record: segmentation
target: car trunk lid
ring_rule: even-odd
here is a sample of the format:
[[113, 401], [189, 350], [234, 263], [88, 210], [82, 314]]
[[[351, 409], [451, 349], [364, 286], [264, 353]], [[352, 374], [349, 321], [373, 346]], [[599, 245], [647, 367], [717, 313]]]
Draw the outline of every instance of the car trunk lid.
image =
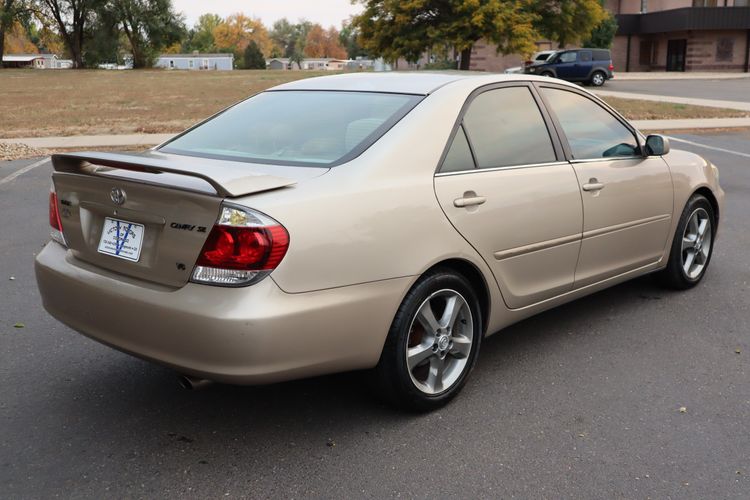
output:
[[106, 270], [172, 287], [179, 287], [187, 282], [200, 251], [219, 213], [222, 200], [278, 189], [288, 189], [298, 182], [324, 174], [329, 169], [319, 168], [273, 166], [197, 158], [151, 152], [144, 154], [85, 153], [53, 155], [53, 182], [66, 243], [76, 258]]

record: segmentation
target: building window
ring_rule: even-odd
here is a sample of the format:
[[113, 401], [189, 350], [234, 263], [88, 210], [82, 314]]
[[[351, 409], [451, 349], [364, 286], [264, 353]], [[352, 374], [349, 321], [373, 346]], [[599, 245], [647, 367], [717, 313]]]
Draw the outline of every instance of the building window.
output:
[[731, 62], [733, 58], [734, 54], [734, 38], [718, 38], [716, 45], [716, 62]]
[[654, 45], [653, 41], [649, 40], [641, 40], [640, 43], [639, 60], [639, 64], [646, 66], [651, 66], [653, 62]]
[[190, 59], [188, 62], [188, 65], [190, 69], [193, 69], [194, 67], [194, 60]]
[[693, 7], [717, 7], [717, 0], [693, 0]]
[[732, 4], [736, 7], [745, 7], [750, 6], [750, 0], [734, 0], [734, 4]]
[[643, 13], [647, 13], [648, 11], [648, 0], [641, 0], [640, 5], [640, 12]]

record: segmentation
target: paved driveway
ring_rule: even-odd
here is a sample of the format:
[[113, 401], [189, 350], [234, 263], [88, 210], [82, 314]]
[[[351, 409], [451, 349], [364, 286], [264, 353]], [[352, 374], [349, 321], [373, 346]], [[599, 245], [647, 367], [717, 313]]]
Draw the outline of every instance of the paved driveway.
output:
[[[525, 321], [487, 340], [471, 382], [451, 405], [429, 415], [398, 414], [370, 398], [358, 374], [347, 374], [266, 387], [214, 386], [202, 392], [182, 392], [170, 371], [127, 356], [86, 339], [48, 317], [41, 309], [33, 275], [32, 258], [47, 240], [48, 166], [41, 166], [0, 187], [0, 496], [5, 498], [324, 497], [594, 498], [748, 498], [750, 494], [750, 420], [750, 157], [687, 145], [719, 164], [728, 202], [710, 271], [699, 288], [680, 294], [661, 290], [647, 278], [624, 284]], [[711, 136], [682, 136], [689, 141], [750, 154], [750, 136], [746, 133]], [[0, 165], [0, 179], [29, 162]]]
[[693, 98], [710, 99], [745, 102], [750, 102], [750, 78], [715, 80], [664, 80], [630, 81], [617, 80], [617, 74], [614, 79], [607, 82], [601, 89], [609, 91], [627, 92]]

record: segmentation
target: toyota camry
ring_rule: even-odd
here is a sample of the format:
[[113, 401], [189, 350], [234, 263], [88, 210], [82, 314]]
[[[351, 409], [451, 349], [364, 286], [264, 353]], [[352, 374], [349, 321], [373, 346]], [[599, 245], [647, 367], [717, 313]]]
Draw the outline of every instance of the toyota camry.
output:
[[354, 74], [308, 79], [284, 84], [254, 95], [143, 154], [83, 153], [54, 155], [49, 211], [52, 239], [36, 258], [36, 274], [45, 308], [51, 315], [82, 334], [120, 350], [173, 368], [189, 386], [207, 383], [262, 384], [345, 371], [365, 370], [382, 396], [401, 407], [427, 411], [445, 404], [462, 388], [474, 366], [484, 337], [528, 316], [638, 276], [653, 273], [667, 286], [683, 290], [700, 283], [710, 262], [724, 200], [717, 168], [699, 155], [672, 149], [666, 136], [643, 135], [611, 107], [578, 86], [532, 75], [398, 73]]

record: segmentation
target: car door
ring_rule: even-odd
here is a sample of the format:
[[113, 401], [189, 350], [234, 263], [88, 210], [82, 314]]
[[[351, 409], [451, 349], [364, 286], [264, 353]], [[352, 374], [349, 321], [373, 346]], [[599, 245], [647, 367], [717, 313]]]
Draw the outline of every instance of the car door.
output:
[[565, 161], [559, 140], [555, 134], [549, 134], [552, 127], [545, 112], [539, 106], [532, 86], [523, 82], [480, 89], [471, 96], [456, 126], [434, 181], [438, 201], [452, 224], [479, 253], [491, 269], [507, 305], [512, 308], [520, 308], [571, 290], [581, 241], [582, 221], [582, 204], [578, 184], [572, 166]]
[[658, 261], [664, 253], [673, 211], [673, 191], [670, 171], [662, 157], [644, 156], [636, 134], [624, 120], [589, 96], [578, 90], [540, 83], [540, 91], [561, 135], [564, 147], [580, 183], [584, 212], [583, 238], [579, 260], [575, 275], [575, 287], [581, 287]]
[[592, 55], [592, 51], [588, 50], [578, 51], [577, 60], [574, 64], [573, 77], [576, 80], [587, 80], [591, 71], [593, 66]]
[[563, 79], [574, 79], [576, 74], [577, 54], [575, 51], [569, 51], [567, 52], [563, 52], [558, 55], [555, 64], [555, 72], [557, 77]]

